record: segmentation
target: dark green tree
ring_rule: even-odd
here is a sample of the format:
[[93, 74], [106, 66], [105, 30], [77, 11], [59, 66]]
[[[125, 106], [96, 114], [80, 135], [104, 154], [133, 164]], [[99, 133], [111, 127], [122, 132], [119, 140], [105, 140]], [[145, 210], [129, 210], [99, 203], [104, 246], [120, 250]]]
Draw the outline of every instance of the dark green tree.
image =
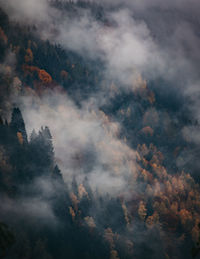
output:
[[13, 244], [14, 244], [15, 240], [14, 234], [10, 231], [7, 225], [3, 223], [0, 223], [0, 258], [4, 258], [4, 257]]
[[21, 112], [19, 108], [14, 108], [12, 114], [10, 125], [11, 128], [15, 133], [20, 132], [22, 134], [23, 138], [23, 139], [27, 144], [27, 135], [25, 127], [25, 125]]
[[60, 170], [58, 166], [56, 165], [54, 168], [52, 175], [52, 178], [59, 181], [63, 181], [63, 178]]

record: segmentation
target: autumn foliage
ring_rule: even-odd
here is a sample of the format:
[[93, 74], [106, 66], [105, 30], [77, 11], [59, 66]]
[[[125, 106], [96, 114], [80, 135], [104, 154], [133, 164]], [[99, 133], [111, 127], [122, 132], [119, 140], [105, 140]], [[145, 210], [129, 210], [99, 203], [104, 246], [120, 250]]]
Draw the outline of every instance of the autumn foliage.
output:
[[47, 73], [44, 69], [40, 69], [38, 72], [39, 79], [45, 84], [48, 84], [52, 82], [52, 76], [51, 78], [50, 74]]
[[44, 84], [46, 85], [51, 83], [52, 82], [52, 78], [50, 74], [48, 73], [43, 69], [41, 69], [35, 66], [23, 65], [23, 69], [26, 75], [28, 74], [32, 76], [33, 76], [33, 73], [36, 72], [40, 81]]
[[1, 27], [0, 28], [0, 39], [5, 43], [3, 44], [7, 44], [8, 43], [8, 39], [5, 33]]
[[154, 133], [153, 129], [149, 126], [144, 127], [141, 131], [141, 133], [142, 133], [147, 136], [151, 136], [152, 137]]
[[31, 63], [33, 60], [33, 54], [30, 48], [27, 48], [25, 58], [25, 62], [27, 63]]
[[63, 69], [60, 73], [61, 78], [65, 80], [68, 78], [68, 72], [64, 70]]
[[17, 132], [17, 137], [20, 144], [22, 145], [24, 140], [23, 139], [22, 133], [21, 132]]

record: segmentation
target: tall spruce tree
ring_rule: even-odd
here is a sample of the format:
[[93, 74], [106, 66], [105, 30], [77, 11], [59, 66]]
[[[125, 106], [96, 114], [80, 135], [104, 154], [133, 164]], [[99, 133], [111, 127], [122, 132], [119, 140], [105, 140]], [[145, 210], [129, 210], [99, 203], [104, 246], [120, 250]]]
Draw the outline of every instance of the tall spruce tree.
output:
[[20, 132], [22, 135], [24, 141], [27, 142], [27, 135], [25, 127], [25, 125], [21, 112], [19, 108], [14, 108], [12, 114], [10, 125], [11, 129], [17, 134], [17, 132]]

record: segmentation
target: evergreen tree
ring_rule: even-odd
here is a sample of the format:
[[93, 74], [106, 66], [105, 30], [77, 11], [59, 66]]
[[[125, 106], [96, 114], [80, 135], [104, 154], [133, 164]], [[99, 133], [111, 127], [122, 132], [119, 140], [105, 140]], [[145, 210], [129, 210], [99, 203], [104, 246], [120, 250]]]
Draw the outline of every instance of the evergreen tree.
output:
[[39, 137], [41, 141], [42, 148], [44, 149], [43, 157], [46, 161], [49, 168], [52, 168], [54, 161], [54, 150], [52, 141], [52, 137], [49, 129], [46, 125], [44, 129], [42, 126], [40, 133], [39, 131]]
[[48, 154], [50, 159], [52, 159], [54, 155], [54, 150], [53, 148], [52, 137], [49, 129], [46, 125], [45, 128], [42, 127], [40, 132], [39, 133], [40, 136], [42, 141], [43, 141], [45, 146], [47, 149]]
[[56, 165], [54, 168], [52, 175], [52, 178], [59, 181], [63, 181], [63, 178], [60, 170], [58, 166]]
[[37, 135], [35, 131], [36, 130], [33, 130], [30, 137], [29, 154], [29, 161], [31, 166], [29, 167], [34, 168], [35, 173], [34, 174], [35, 176], [39, 174], [41, 175], [44, 174], [49, 174], [49, 175], [53, 172], [54, 166], [54, 152], [51, 134], [49, 128], [47, 127], [43, 128], [43, 126]]
[[32, 258], [35, 259], [39, 258], [44, 259], [52, 259], [52, 258], [47, 251], [45, 246], [45, 242], [40, 239], [36, 242], [35, 248], [34, 246]]
[[25, 125], [21, 112], [19, 108], [14, 108], [12, 114], [12, 116], [10, 126], [11, 128], [15, 133], [20, 132], [22, 134], [23, 138], [24, 141], [27, 142], [27, 135], [25, 127]]
[[34, 129], [33, 129], [30, 136], [30, 142], [33, 142], [37, 137], [37, 135]]
[[5, 257], [7, 251], [8, 251], [15, 241], [15, 238], [13, 233], [11, 232], [6, 224], [0, 222], [0, 258], [4, 258], [4, 255]]
[[1, 116], [0, 117], [0, 125], [3, 125], [3, 120]]

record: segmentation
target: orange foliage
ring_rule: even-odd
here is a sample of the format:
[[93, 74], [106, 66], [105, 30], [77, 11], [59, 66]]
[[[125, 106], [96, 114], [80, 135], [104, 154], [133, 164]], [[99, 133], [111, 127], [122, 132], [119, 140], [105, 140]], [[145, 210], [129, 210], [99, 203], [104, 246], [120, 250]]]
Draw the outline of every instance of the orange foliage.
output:
[[111, 250], [110, 255], [110, 259], [119, 259], [118, 254], [119, 253], [115, 250]]
[[141, 172], [141, 176], [142, 176], [144, 181], [147, 182], [147, 181], [151, 182], [153, 177], [151, 176], [153, 175], [146, 170], [144, 168]]
[[148, 165], [149, 164], [147, 160], [144, 158], [142, 158], [142, 164], [146, 169]]
[[143, 99], [148, 101], [151, 105], [152, 104], [155, 102], [155, 96], [154, 92], [150, 90], [147, 86], [147, 84], [146, 80], [144, 80], [141, 76], [140, 74], [135, 80], [134, 79], [133, 85], [135, 89], [135, 91], [134, 91], [136, 95]]
[[21, 145], [23, 144], [23, 137], [21, 132], [17, 132], [17, 136], [18, 140]]
[[8, 41], [8, 39], [2, 28], [0, 26], [0, 40], [1, 38], [6, 45]]
[[137, 149], [139, 153], [139, 154], [143, 156], [148, 154], [149, 150], [146, 145], [147, 144], [141, 144], [143, 145], [138, 144]]
[[84, 184], [80, 184], [78, 187], [78, 194], [80, 199], [82, 199], [83, 196], [86, 196], [88, 199], [88, 194], [84, 186], [82, 185]]
[[151, 136], [152, 137], [154, 133], [154, 130], [149, 126], [144, 127], [141, 131], [141, 132], [147, 136]]
[[27, 48], [25, 58], [25, 62], [28, 63], [33, 61], [33, 54], [30, 48]]
[[41, 80], [43, 84], [50, 84], [52, 81], [52, 77], [43, 69], [39, 69], [39, 68], [35, 66], [23, 65], [23, 69], [26, 74], [31, 74], [31, 76], [33, 72], [37, 72], [38, 74], [39, 79]]
[[[126, 222], [131, 219], [132, 219], [138, 214], [139, 218], [146, 223], [147, 227], [150, 227], [156, 224], [160, 225], [158, 229], [163, 228], [175, 233], [180, 225], [183, 231], [181, 237], [177, 237], [177, 241], [183, 242], [186, 234], [191, 236], [194, 242], [198, 241], [200, 234], [200, 230], [197, 228], [200, 221], [200, 196], [199, 185], [195, 183], [194, 179], [192, 178], [190, 174], [184, 172], [173, 174], [168, 173], [163, 163], [164, 157], [162, 153], [157, 149], [155, 145], [151, 144], [148, 146], [145, 144], [138, 144], [136, 155], [137, 164], [135, 165], [137, 174], [137, 178], [134, 178], [135, 182], [140, 182], [146, 186], [144, 194], [138, 194], [136, 197], [134, 192], [131, 206], [125, 207], [125, 200], [122, 208]], [[150, 217], [148, 215], [146, 206], [147, 202], [151, 202], [151, 206], [153, 209], [153, 213]], [[139, 199], [139, 207], [137, 205]]]
[[140, 201], [139, 207], [138, 210], [138, 214], [143, 221], [145, 220], [147, 214], [147, 210], [145, 206], [143, 201]]
[[22, 65], [24, 66], [22, 67], [25, 73], [27, 74], [31, 74], [32, 76], [32, 73], [36, 71], [38, 73], [40, 69], [38, 67], [34, 66], [30, 66], [25, 64], [26, 65]]
[[40, 69], [38, 73], [38, 75], [40, 79], [43, 83], [48, 84], [52, 82], [52, 76], [51, 78], [50, 74], [47, 73], [44, 69]]
[[175, 201], [171, 204], [171, 207], [170, 208], [173, 213], [176, 214], [178, 213], [178, 203], [179, 202]]
[[63, 69], [60, 73], [61, 78], [63, 79], [67, 79], [68, 75], [68, 72], [64, 70]]
[[148, 99], [151, 104], [153, 104], [155, 101], [155, 94], [151, 91], [149, 91], [148, 95]]
[[134, 88], [136, 88], [136, 93], [138, 93], [142, 95], [144, 93], [144, 89], [145, 91], [147, 87], [147, 83], [146, 80], [143, 79], [141, 75], [136, 75], [138, 76], [134, 79], [133, 84]]
[[79, 201], [76, 195], [72, 192], [71, 194], [70, 192], [70, 197], [72, 201], [74, 207], [77, 212], [78, 208]]
[[153, 155], [151, 160], [150, 163], [150, 164], [155, 163], [158, 165], [161, 165], [164, 159], [164, 158], [163, 154], [159, 151], [157, 152], [155, 152], [157, 153]]
[[128, 215], [128, 211], [125, 203], [122, 203], [122, 208], [124, 213], [124, 217], [127, 225], [127, 227], [130, 223]]
[[93, 229], [94, 227], [95, 229], [96, 225], [93, 218], [88, 216], [84, 218], [85, 221], [88, 226]]
[[192, 222], [192, 216], [190, 212], [185, 209], [181, 209], [181, 212], [180, 210], [179, 214], [181, 221], [182, 225], [187, 226], [185, 227], [190, 227], [190, 226]]
[[158, 164], [154, 163], [151, 164], [151, 165], [154, 173], [160, 178], [158, 179], [163, 179], [167, 178], [167, 173], [166, 169], [162, 166]]
[[70, 205], [69, 210], [70, 214], [72, 218], [72, 220], [74, 220], [76, 215], [75, 212], [71, 206]]
[[169, 180], [167, 181], [166, 181], [165, 185], [166, 191], [168, 195], [172, 194], [173, 188], [172, 190], [172, 186]]
[[148, 217], [147, 218], [146, 223], [148, 227], [152, 227], [154, 224], [158, 224], [159, 222], [159, 216], [157, 212], [154, 212], [154, 214]]
[[107, 242], [109, 243], [111, 248], [114, 248], [114, 235], [111, 228], [106, 228], [108, 229], [105, 229], [104, 233], [104, 237]]

